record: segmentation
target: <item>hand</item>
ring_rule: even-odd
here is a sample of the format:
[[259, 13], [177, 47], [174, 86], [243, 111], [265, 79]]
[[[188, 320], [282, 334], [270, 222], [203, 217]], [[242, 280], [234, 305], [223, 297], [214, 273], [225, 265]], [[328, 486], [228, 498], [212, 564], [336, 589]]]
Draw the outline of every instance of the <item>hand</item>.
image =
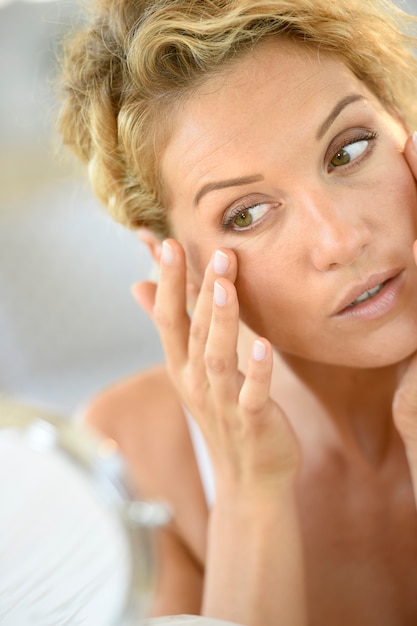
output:
[[393, 416], [396, 427], [403, 441], [405, 448], [413, 485], [415, 501], [417, 506], [417, 353], [414, 353], [408, 362], [394, 397], [393, 408]]
[[404, 147], [404, 155], [412, 173], [417, 181], [417, 132], [408, 137]]
[[[393, 405], [393, 415], [395, 424], [399, 433], [402, 438], [404, 443], [412, 477], [416, 504], [417, 504], [417, 353], [415, 353], [408, 360], [404, 367], [404, 371], [395, 395]], [[413, 137], [409, 137], [405, 145], [404, 154], [411, 171], [417, 180], [417, 135], [414, 143]], [[414, 259], [417, 264], [417, 240], [413, 246]]]
[[166, 356], [167, 366], [183, 403], [200, 426], [210, 451], [217, 479], [217, 490], [225, 487], [249, 487], [259, 492], [265, 485], [276, 489], [277, 481], [294, 480], [299, 464], [298, 444], [283, 412], [269, 397], [272, 366], [272, 350], [268, 340], [261, 338], [255, 340], [245, 378], [237, 367], [237, 346], [239, 319], [239, 308], [234, 282], [237, 275], [237, 260], [233, 251], [224, 249], [216, 252], [207, 268], [191, 321], [186, 310], [186, 261], [184, 252], [179, 243], [172, 239], [164, 242], [158, 287], [145, 282], [135, 286], [134, 294], [139, 303], [152, 315], [159, 331]]

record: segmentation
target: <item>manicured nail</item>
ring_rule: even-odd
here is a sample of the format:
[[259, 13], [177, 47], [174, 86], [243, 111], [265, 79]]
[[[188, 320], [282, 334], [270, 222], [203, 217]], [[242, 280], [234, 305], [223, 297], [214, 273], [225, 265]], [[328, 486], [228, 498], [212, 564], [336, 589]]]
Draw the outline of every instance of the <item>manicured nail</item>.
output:
[[216, 305], [221, 307], [225, 306], [227, 299], [227, 293], [225, 289], [216, 281], [214, 284], [214, 300], [216, 304]]
[[170, 244], [166, 241], [164, 241], [162, 245], [162, 251], [161, 258], [163, 263], [169, 265], [173, 263], [174, 259], [173, 249], [172, 248]]
[[265, 358], [266, 354], [266, 348], [265, 344], [261, 341], [259, 340], [255, 340], [253, 344], [253, 348], [252, 352], [253, 358], [257, 361], [261, 361]]
[[221, 275], [226, 273], [229, 267], [229, 259], [227, 255], [218, 249], [215, 253], [213, 260], [213, 266], [215, 273]]
[[417, 153], [417, 131], [414, 131], [412, 136], [414, 148], [416, 151]]

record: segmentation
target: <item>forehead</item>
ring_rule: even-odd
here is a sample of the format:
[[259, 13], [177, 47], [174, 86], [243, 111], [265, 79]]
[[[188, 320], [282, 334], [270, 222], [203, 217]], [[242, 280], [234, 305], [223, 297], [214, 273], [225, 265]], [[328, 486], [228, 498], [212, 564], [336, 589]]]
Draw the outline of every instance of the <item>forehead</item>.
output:
[[242, 176], [246, 156], [254, 157], [256, 150], [266, 151], [272, 131], [279, 137], [282, 144], [289, 147], [294, 139], [310, 128], [314, 119], [321, 119], [341, 96], [354, 92], [370, 95], [364, 84], [360, 82], [339, 58], [301, 44], [284, 40], [270, 40], [240, 58], [222, 73], [211, 78], [186, 101], [176, 117], [169, 142], [162, 156], [161, 171], [168, 201], [172, 204], [173, 200], [185, 201], [189, 189], [224, 174], [226, 164], [228, 177]]

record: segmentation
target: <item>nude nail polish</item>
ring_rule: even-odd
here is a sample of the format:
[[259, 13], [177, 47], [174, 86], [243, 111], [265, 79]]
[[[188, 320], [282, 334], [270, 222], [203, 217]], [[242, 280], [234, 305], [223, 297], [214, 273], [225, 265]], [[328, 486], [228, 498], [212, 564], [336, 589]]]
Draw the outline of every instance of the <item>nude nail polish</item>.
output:
[[225, 306], [227, 299], [227, 293], [223, 286], [221, 285], [216, 281], [214, 284], [214, 300], [216, 304], [216, 305], [221, 307]]
[[255, 340], [253, 346], [252, 352], [253, 358], [257, 361], [261, 361], [265, 358], [266, 354], [266, 349], [265, 344], [261, 341], [259, 340]]
[[172, 247], [171, 246], [168, 242], [164, 241], [162, 245], [162, 249], [161, 258], [163, 263], [168, 265], [172, 264], [174, 260], [174, 256]]
[[222, 275], [226, 273], [229, 267], [229, 259], [227, 255], [218, 249], [215, 253], [213, 260], [213, 268], [216, 274]]

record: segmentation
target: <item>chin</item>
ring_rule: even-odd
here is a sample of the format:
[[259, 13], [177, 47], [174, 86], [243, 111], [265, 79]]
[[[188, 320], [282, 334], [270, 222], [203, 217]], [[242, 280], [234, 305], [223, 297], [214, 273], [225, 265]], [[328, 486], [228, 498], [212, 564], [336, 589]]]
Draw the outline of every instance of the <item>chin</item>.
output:
[[378, 342], [374, 340], [370, 339], [367, 345], [362, 345], [359, 350], [347, 350], [340, 353], [337, 362], [333, 362], [334, 365], [364, 369], [369, 369], [387, 367], [400, 364], [411, 356], [417, 352], [417, 321], [409, 328], [400, 334], [393, 334], [387, 337], [385, 341], [381, 340]]

